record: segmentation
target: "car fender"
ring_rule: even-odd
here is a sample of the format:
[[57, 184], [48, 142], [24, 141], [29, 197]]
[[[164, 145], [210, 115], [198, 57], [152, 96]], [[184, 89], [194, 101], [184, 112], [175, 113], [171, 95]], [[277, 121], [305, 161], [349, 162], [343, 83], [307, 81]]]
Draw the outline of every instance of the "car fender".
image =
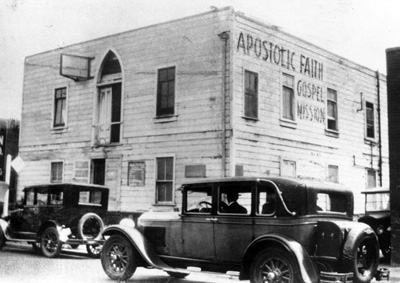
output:
[[279, 246], [287, 250], [293, 257], [297, 263], [300, 276], [305, 283], [309, 283], [318, 282], [318, 275], [306, 249], [300, 243], [289, 237], [284, 235], [278, 234], [270, 234], [256, 238], [250, 245], [249, 245], [242, 260], [242, 266], [240, 274], [240, 280], [248, 279], [249, 269], [250, 269], [251, 261], [254, 256], [260, 249], [273, 246], [275, 247]]
[[127, 238], [145, 261], [148, 265], [160, 269], [167, 270], [171, 270], [175, 269], [166, 264], [159, 258], [154, 249], [151, 243], [144, 237], [142, 233], [135, 228], [128, 227], [120, 225], [111, 225], [104, 230], [102, 234], [104, 236], [109, 236], [117, 234], [121, 234]]

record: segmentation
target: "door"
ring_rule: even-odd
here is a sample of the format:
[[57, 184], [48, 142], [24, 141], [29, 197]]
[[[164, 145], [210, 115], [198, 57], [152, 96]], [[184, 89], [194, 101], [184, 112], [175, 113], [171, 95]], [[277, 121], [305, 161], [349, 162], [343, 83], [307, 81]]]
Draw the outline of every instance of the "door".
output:
[[183, 200], [182, 231], [182, 254], [179, 256], [210, 261], [215, 261], [214, 239], [213, 234], [214, 217], [212, 215], [213, 210], [212, 203], [212, 186], [204, 185], [196, 186], [184, 189]]
[[226, 204], [218, 206], [218, 212], [214, 222], [214, 236], [217, 261], [222, 262], [236, 264], [240, 263], [247, 248], [253, 239], [253, 223], [252, 208], [253, 198], [252, 196], [255, 184], [250, 182], [236, 182], [234, 183], [225, 183], [220, 185], [218, 189], [218, 199], [220, 204]]
[[92, 184], [103, 185], [105, 184], [105, 159], [92, 159], [91, 162], [91, 182]]

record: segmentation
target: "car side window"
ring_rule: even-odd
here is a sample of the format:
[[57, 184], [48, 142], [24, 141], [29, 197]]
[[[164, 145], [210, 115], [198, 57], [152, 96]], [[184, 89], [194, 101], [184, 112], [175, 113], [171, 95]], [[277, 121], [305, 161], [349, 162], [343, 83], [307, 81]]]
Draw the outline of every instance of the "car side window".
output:
[[252, 185], [248, 183], [241, 184], [234, 183], [230, 184], [224, 184], [220, 186], [219, 191], [219, 212], [223, 214], [250, 214], [251, 210], [252, 189]]
[[186, 190], [186, 212], [191, 213], [203, 213], [210, 214], [212, 209], [212, 189], [209, 185], [204, 187], [198, 187], [190, 188]]
[[47, 205], [48, 197], [48, 192], [46, 191], [44, 192], [37, 192], [37, 198], [36, 205], [41, 206], [45, 206]]
[[274, 215], [276, 211], [276, 193], [273, 187], [271, 187], [265, 184], [265, 185], [260, 186], [258, 192], [258, 209], [257, 213], [259, 214], [266, 215]]
[[50, 205], [61, 205], [63, 202], [63, 192], [61, 191], [57, 192], [51, 192], [50, 195]]

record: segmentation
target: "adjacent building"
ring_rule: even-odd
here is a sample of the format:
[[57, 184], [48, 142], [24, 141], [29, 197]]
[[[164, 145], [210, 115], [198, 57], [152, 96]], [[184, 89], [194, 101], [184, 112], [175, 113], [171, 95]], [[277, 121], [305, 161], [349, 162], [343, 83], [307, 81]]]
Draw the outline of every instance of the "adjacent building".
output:
[[369, 187], [384, 186], [389, 183], [386, 77], [377, 72], [357, 64], [228, 7], [189, 17], [84, 42], [26, 57], [25, 64], [20, 153], [27, 167], [19, 174], [19, 187], [44, 182], [79, 182], [104, 184], [110, 187], [110, 209], [117, 211], [144, 211], [150, 209], [174, 209], [182, 200], [178, 189], [183, 182], [193, 179], [232, 176], [282, 176], [314, 179], [342, 184], [354, 190], [356, 202], [356, 212], [363, 213], [364, 201], [359, 191]]

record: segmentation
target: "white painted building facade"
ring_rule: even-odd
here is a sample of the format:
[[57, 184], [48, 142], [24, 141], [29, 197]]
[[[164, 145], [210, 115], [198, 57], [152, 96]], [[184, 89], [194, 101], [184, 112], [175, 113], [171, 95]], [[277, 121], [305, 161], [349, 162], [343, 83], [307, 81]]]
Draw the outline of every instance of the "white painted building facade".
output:
[[[32, 184], [54, 182], [87, 182], [105, 184], [111, 188], [110, 209], [117, 211], [144, 211], [150, 208], [169, 209], [180, 203], [180, 194], [177, 190], [183, 182], [194, 179], [241, 175], [248, 176], [283, 176], [315, 179], [343, 184], [355, 192], [356, 212], [360, 213], [364, 210], [361, 189], [389, 184], [386, 78], [375, 72], [229, 8], [219, 10], [80, 43], [27, 57], [25, 61], [23, 104], [20, 143], [20, 153], [27, 166], [19, 175], [19, 189]], [[80, 68], [79, 58], [86, 58], [90, 68], [86, 79], [69, 78], [60, 75], [60, 57], [69, 55], [77, 56], [76, 67]]]

